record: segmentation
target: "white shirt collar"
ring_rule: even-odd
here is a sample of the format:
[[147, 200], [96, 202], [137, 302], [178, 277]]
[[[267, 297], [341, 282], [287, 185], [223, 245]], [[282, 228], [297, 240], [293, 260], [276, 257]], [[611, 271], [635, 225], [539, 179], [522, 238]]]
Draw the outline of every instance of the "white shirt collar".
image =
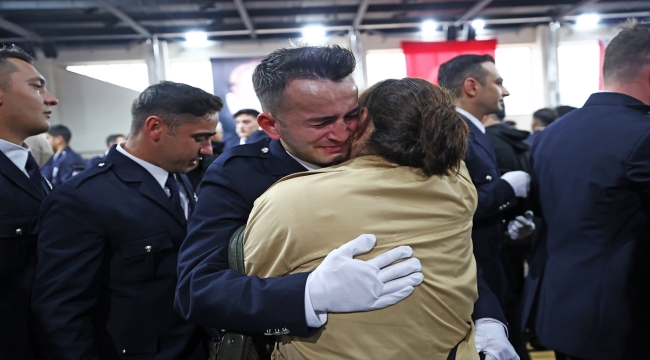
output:
[[456, 111], [461, 114], [463, 115], [471, 121], [481, 132], [485, 134], [486, 132], [484, 125], [480, 122], [481, 121], [468, 112], [458, 107], [456, 107]]
[[116, 148], [117, 150], [132, 160], [140, 165], [148, 171], [153, 176], [163, 189], [165, 189], [165, 185], [169, 174], [169, 172], [159, 167], [134, 156], [126, 151], [119, 143]]
[[29, 153], [29, 151], [27, 147], [17, 145], [13, 143], [0, 139], [0, 151], [6, 155], [20, 170], [26, 173], [25, 168]]
[[285, 149], [286, 152], [295, 160], [308, 170], [313, 170], [320, 169], [321, 167], [311, 164], [300, 159], [290, 153]]

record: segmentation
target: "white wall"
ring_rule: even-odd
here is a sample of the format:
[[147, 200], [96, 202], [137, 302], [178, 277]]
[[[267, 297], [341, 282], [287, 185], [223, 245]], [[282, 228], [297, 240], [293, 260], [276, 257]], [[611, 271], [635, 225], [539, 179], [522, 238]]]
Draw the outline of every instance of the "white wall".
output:
[[51, 64], [46, 65], [36, 64], [39, 71], [45, 76], [48, 83], [47, 88], [59, 99], [59, 104], [53, 108], [51, 124], [62, 124], [68, 126], [72, 133], [71, 147], [85, 157], [89, 157], [105, 151], [105, 139], [109, 134], [116, 133], [128, 134], [131, 122], [130, 107], [134, 99], [138, 96], [138, 92], [125, 88], [67, 71], [59, 66]]

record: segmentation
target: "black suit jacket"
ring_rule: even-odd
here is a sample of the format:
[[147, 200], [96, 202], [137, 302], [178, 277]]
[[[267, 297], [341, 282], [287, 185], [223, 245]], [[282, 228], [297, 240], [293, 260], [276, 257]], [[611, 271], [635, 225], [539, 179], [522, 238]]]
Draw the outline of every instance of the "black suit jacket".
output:
[[38, 188], [4, 153], [0, 152], [0, 312], [0, 359], [34, 359], [34, 342], [30, 320], [31, 316], [29, 306], [34, 278], [34, 272], [36, 264], [36, 240], [39, 232], [38, 217], [38, 211], [46, 193], [44, 188]]
[[[206, 359], [200, 344], [205, 335], [197, 326], [182, 319], [173, 309], [174, 290], [177, 280], [176, 272], [178, 251], [186, 233], [186, 221], [183, 214], [177, 210], [160, 185], [148, 171], [113, 148], [106, 157], [105, 161], [71, 179], [53, 191], [43, 204], [40, 215], [42, 225], [38, 240], [38, 263], [32, 302], [41, 354], [45, 359], [116, 359], [127, 354], [136, 359]], [[190, 209], [194, 207], [194, 194], [189, 191]], [[189, 183], [184, 180], [185, 187], [190, 188]]]
[[508, 182], [502, 180], [494, 151], [488, 137], [470, 121], [465, 118], [470, 130], [470, 134], [465, 162], [478, 194], [478, 203], [474, 218], [472, 233], [474, 252], [477, 262], [483, 271], [484, 279], [503, 305], [512, 300], [513, 296], [510, 286], [510, 277], [506, 267], [506, 261], [502, 249], [505, 238], [507, 210], [511, 209], [517, 205], [517, 200], [514, 191]]
[[[309, 273], [294, 274], [279, 278], [261, 279], [255, 276], [244, 276], [228, 267], [228, 242], [235, 230], [246, 223], [255, 200], [280, 178], [306, 169], [289, 155], [278, 141], [266, 139], [228, 149], [209, 167], [201, 184], [197, 208], [190, 224], [187, 238], [183, 244], [179, 258], [179, 281], [175, 305], [178, 311], [185, 317], [206, 327], [262, 333], [284, 328], [288, 329], [292, 335], [303, 337], [313, 335], [315, 331], [307, 326], [304, 308], [305, 283]], [[479, 300], [475, 303], [474, 319], [489, 317], [507, 323], [497, 300], [479, 274]]]
[[541, 343], [550, 348], [575, 357], [589, 359], [648, 359], [647, 341], [650, 336], [650, 194], [650, 106], [629, 96], [617, 93], [597, 93], [592, 95], [581, 109], [575, 110], [556, 121], [541, 132], [532, 149], [532, 164], [539, 187], [539, 201], [547, 227], [542, 233], [542, 242], [531, 263], [525, 290], [524, 324], [531, 320]]

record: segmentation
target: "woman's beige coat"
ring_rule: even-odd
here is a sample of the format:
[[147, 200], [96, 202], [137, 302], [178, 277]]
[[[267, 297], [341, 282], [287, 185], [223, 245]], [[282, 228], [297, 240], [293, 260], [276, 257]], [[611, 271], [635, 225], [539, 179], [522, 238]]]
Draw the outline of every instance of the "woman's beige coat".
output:
[[274, 185], [256, 201], [247, 226], [244, 248], [246, 272], [263, 277], [276, 277], [314, 270], [329, 252], [364, 233], [377, 235], [377, 244], [372, 251], [357, 258], [365, 260], [400, 245], [410, 245], [422, 263], [424, 280], [408, 298], [393, 306], [376, 311], [328, 315], [328, 321], [314, 337], [300, 338], [288, 335], [280, 337], [274, 356], [279, 359], [446, 359], [451, 349], [460, 342], [456, 359], [477, 359], [471, 315], [477, 295], [476, 269], [471, 240], [472, 219], [477, 203], [477, 194], [463, 162], [458, 176], [426, 178], [417, 170], [392, 164], [376, 156], [363, 156], [334, 167], [287, 176]]

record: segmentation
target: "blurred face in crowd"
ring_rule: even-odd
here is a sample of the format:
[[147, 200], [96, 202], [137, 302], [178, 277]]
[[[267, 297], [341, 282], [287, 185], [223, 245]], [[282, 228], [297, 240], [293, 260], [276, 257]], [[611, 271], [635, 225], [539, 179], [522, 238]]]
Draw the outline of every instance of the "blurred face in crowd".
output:
[[248, 114], [241, 114], [235, 118], [236, 124], [236, 132], [239, 137], [248, 137], [260, 128], [259, 127], [256, 117]]
[[339, 82], [334, 82], [326, 80], [296, 79], [289, 83], [284, 92], [284, 109], [277, 117], [267, 113], [260, 114], [261, 124], [267, 134], [273, 139], [280, 140], [286, 150], [293, 155], [306, 162], [319, 166], [329, 166], [346, 160], [349, 156], [349, 140], [356, 130], [359, 115], [358, 90], [352, 78], [348, 77]]
[[478, 84], [477, 101], [485, 111], [484, 114], [489, 114], [496, 113], [503, 110], [503, 98], [509, 96], [509, 92], [503, 85], [503, 80], [498, 71], [494, 63], [490, 62], [485, 62], [480, 65], [485, 69], [487, 74], [484, 82]]
[[126, 140], [125, 137], [121, 136], [117, 136], [114, 142], [109, 142], [108, 144], [108, 148], [109, 148], [116, 144], [119, 144], [125, 141]]
[[59, 136], [54, 136], [49, 133], [45, 133], [45, 136], [52, 149], [55, 153], [65, 148], [65, 142], [62, 136], [58, 135]]
[[49, 129], [49, 119], [51, 115], [51, 107], [57, 105], [58, 101], [45, 87], [45, 79], [33, 66], [26, 62], [18, 59], [9, 58], [5, 61], [11, 62], [18, 70], [7, 74], [7, 80], [4, 87], [0, 87], [0, 119], [2, 126], [13, 139], [6, 140], [19, 144], [27, 137], [45, 132]]
[[[158, 149], [157, 153], [158, 161], [157, 165], [170, 172], [179, 173], [186, 173], [195, 168], [202, 157], [213, 154], [210, 139], [215, 133], [215, 129], [218, 122], [218, 114], [214, 113], [199, 118], [194, 116], [194, 121], [180, 125], [174, 131], [170, 133], [166, 124], [161, 121], [156, 125], [160, 128], [155, 130], [155, 137], [158, 137]], [[150, 117], [148, 120], [157, 117]]]

